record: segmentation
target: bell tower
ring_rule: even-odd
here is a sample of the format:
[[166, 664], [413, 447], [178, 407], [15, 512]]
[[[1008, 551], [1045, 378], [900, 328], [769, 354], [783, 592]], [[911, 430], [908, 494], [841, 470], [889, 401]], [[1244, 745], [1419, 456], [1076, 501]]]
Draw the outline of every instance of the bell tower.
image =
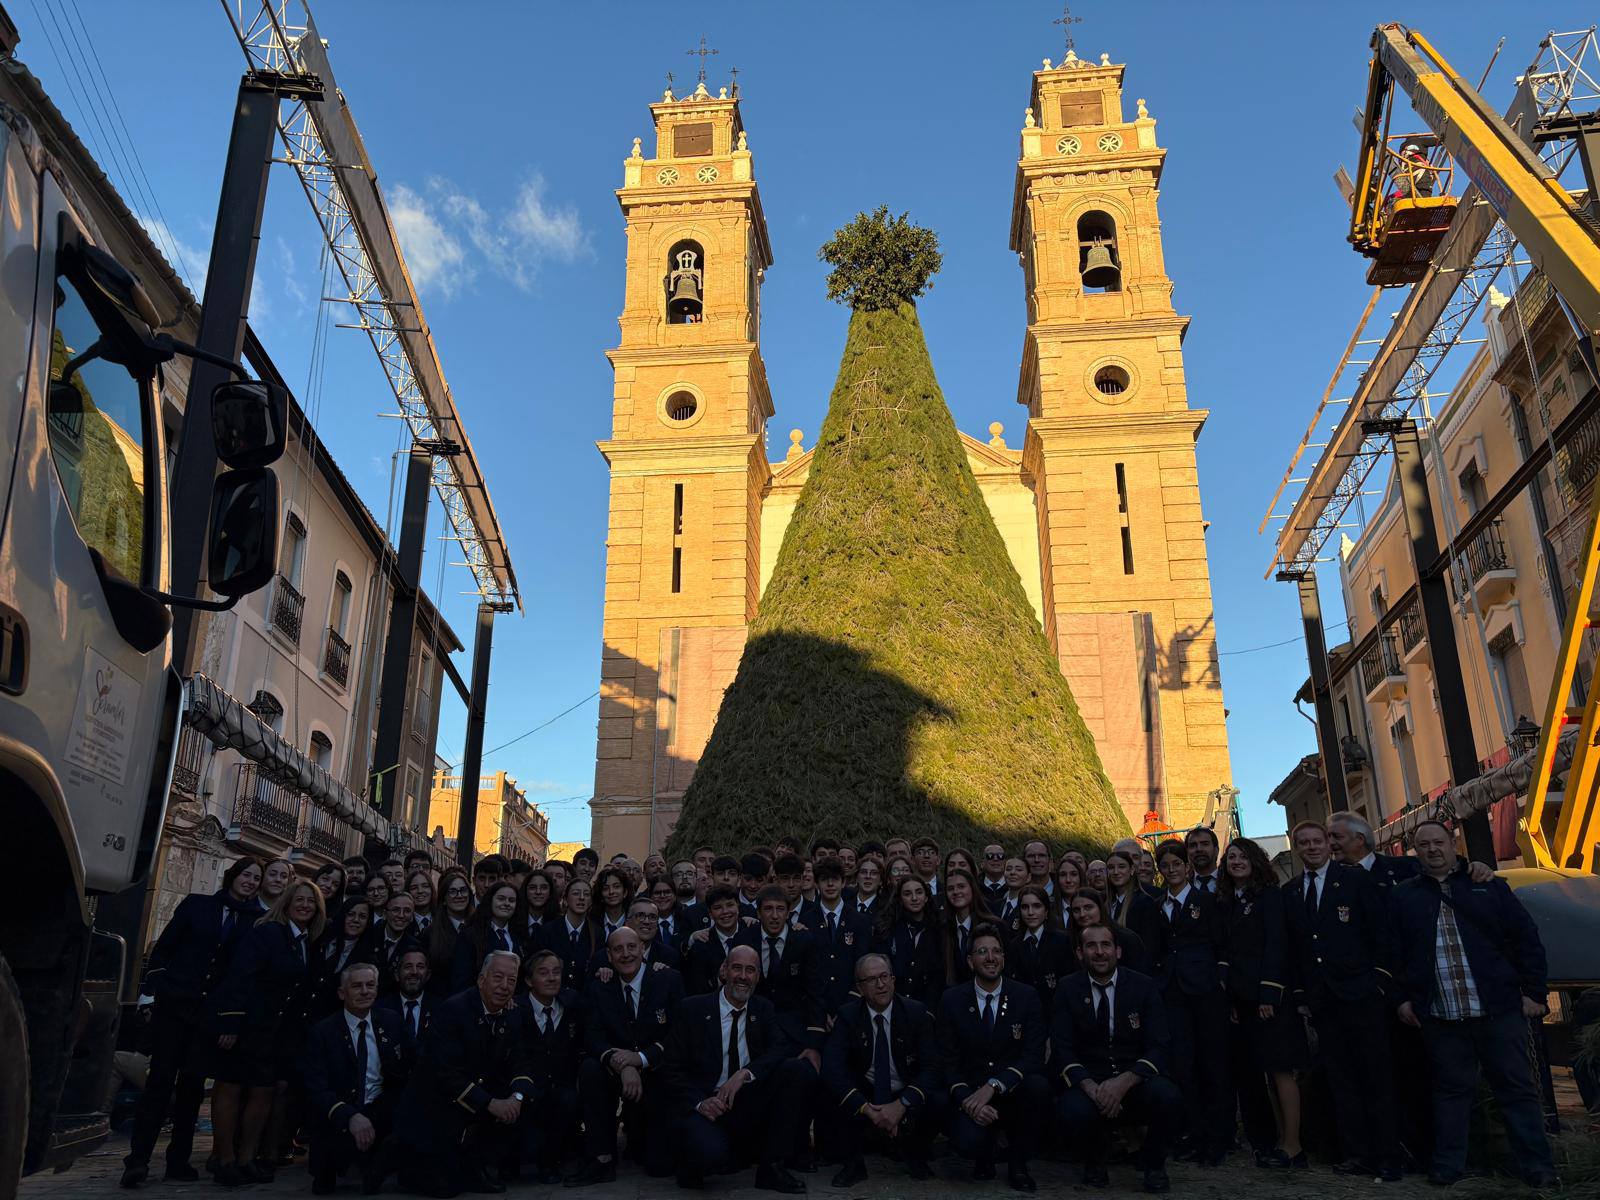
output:
[[640, 858], [668, 836], [724, 690], [733, 677], [759, 594], [761, 493], [770, 475], [765, 449], [766, 421], [774, 414], [759, 345], [760, 287], [772, 256], [737, 96], [710, 94], [703, 78], [692, 94], [676, 99], [670, 89], [651, 107], [656, 145], [650, 158], [636, 137], [617, 193], [626, 225], [627, 253], [620, 344], [607, 354], [615, 372], [611, 438], [598, 444], [610, 470], [601, 690], [591, 844], [607, 855], [623, 850]]
[[1028, 320], [1017, 399], [1029, 412], [1022, 462], [1036, 493], [1045, 627], [1132, 827], [1139, 829], [1150, 811], [1179, 828], [1200, 820], [1210, 791], [1232, 784], [1194, 445], [1208, 413], [1188, 406], [1181, 350], [1189, 319], [1175, 313], [1164, 263], [1157, 200], [1165, 153], [1142, 99], [1131, 122], [1123, 117], [1123, 65], [1085, 62], [1070, 51], [1065, 61], [1034, 72], [1016, 179], [1010, 243], [1022, 266]]

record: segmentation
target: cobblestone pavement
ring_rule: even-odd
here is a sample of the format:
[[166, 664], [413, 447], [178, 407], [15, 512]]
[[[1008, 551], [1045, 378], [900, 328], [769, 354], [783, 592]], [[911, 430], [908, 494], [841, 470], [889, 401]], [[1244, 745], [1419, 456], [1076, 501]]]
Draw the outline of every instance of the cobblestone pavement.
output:
[[[1473, 1179], [1446, 1194], [1428, 1186], [1421, 1176], [1409, 1176], [1402, 1184], [1383, 1186], [1368, 1180], [1346, 1180], [1325, 1169], [1291, 1175], [1254, 1169], [1247, 1154], [1237, 1154], [1221, 1169], [1205, 1170], [1182, 1163], [1171, 1166], [1172, 1195], [1188, 1200], [1353, 1200], [1357, 1197], [1380, 1196], [1385, 1200], [1417, 1200], [1421, 1197], [1535, 1197], [1509, 1180]], [[885, 1159], [869, 1157], [870, 1179], [846, 1190], [829, 1187], [830, 1167], [805, 1177], [811, 1195], [868, 1200], [976, 1200], [1012, 1194], [1001, 1180], [977, 1186], [967, 1179], [968, 1164], [952, 1157], [935, 1161], [936, 1180], [912, 1184], [899, 1166]], [[654, 1200], [658, 1197], [699, 1195], [704, 1200], [755, 1200], [772, 1195], [752, 1188], [752, 1171], [712, 1180], [702, 1193], [680, 1193], [669, 1180], [653, 1180], [629, 1164], [615, 1183], [578, 1191], [527, 1183], [511, 1185], [509, 1195], [534, 1200], [557, 1196], [586, 1200]], [[117, 1137], [61, 1174], [30, 1177], [22, 1183], [19, 1200], [45, 1200], [122, 1195], [117, 1187], [127, 1140]], [[1037, 1161], [1032, 1169], [1042, 1195], [1142, 1196], [1138, 1177], [1130, 1166], [1112, 1167], [1110, 1189], [1090, 1189], [1080, 1185], [1078, 1168], [1062, 1162]], [[150, 1200], [183, 1200], [229, 1194], [206, 1178], [197, 1183], [169, 1184], [159, 1181], [161, 1161], [158, 1149], [152, 1181], [137, 1192]], [[234, 1189], [239, 1196], [310, 1195], [309, 1180], [302, 1165], [282, 1169], [274, 1183]], [[209, 1138], [203, 1134], [196, 1143], [196, 1164], [209, 1152]], [[345, 1182], [338, 1195], [352, 1197], [360, 1194], [352, 1179]], [[1563, 1196], [1594, 1196], [1597, 1192], [1587, 1187], [1564, 1192]]]

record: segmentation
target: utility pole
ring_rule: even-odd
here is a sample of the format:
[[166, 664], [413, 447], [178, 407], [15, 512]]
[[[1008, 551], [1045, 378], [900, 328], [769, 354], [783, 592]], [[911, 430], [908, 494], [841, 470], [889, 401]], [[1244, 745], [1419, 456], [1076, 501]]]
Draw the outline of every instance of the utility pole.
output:
[[1334, 717], [1322, 611], [1315, 572], [1311, 567], [1281, 570], [1276, 577], [1279, 582], [1294, 582], [1298, 590], [1314, 703], [1322, 773], [1329, 801], [1330, 813], [1349, 810], [1348, 796], [1339, 737]]
[[466, 742], [462, 771], [458, 827], [456, 837], [458, 862], [470, 873], [473, 861], [482, 760], [482, 754], [495, 612], [504, 608], [485, 601], [478, 606], [475, 635], [473, 669], [467, 719]]

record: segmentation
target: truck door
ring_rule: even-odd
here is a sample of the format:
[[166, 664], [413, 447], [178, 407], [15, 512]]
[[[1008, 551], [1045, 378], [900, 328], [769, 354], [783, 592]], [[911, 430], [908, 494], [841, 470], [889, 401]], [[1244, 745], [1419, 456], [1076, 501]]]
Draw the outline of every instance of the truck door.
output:
[[92, 551], [108, 571], [144, 586], [162, 586], [166, 563], [163, 457], [152, 370], [143, 377], [96, 351], [101, 339], [115, 340], [91, 278], [71, 267], [62, 245], [88, 236], [48, 172], [40, 178], [39, 263], [31, 325], [35, 332], [25, 383], [25, 407], [16, 441], [17, 466], [0, 560], [22, 568], [7, 572], [12, 596], [0, 597], [20, 611], [30, 630], [29, 683], [19, 698], [0, 692], [0, 733], [37, 751], [56, 773], [76, 835], [88, 888], [121, 889], [131, 877], [159, 737], [168, 642], [142, 653], [119, 634]]
[[4, 527], [23, 414], [37, 271], [37, 185], [22, 145], [8, 124], [0, 122], [0, 225], [0, 262], [8, 265], [0, 275], [0, 532]]

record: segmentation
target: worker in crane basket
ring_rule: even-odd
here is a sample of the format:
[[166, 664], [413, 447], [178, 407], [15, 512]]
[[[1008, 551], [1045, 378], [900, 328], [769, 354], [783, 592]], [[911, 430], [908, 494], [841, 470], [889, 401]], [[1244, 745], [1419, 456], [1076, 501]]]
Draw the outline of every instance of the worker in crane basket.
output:
[[1388, 199], [1391, 204], [1396, 200], [1433, 196], [1436, 186], [1436, 168], [1430, 164], [1426, 152], [1420, 143], [1410, 140], [1402, 146], [1398, 161], [1393, 169], [1391, 190]]

